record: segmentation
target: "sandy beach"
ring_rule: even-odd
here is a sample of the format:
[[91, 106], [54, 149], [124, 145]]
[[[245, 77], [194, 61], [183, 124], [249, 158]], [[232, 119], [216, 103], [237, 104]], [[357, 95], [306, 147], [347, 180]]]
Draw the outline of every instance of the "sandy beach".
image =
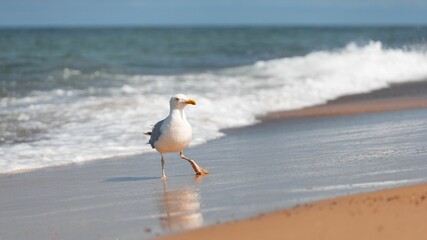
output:
[[[296, 238], [341, 239], [381, 239], [394, 234], [399, 239], [421, 239], [419, 234], [425, 234], [425, 216], [427, 191], [425, 185], [351, 196], [347, 195], [418, 184], [427, 182], [427, 145], [425, 95], [426, 82], [399, 85], [372, 93], [343, 98], [320, 107], [301, 110], [295, 112], [272, 113], [262, 123], [248, 127], [225, 130], [226, 136], [189, 149], [185, 152], [211, 173], [205, 177], [195, 177], [190, 166], [174, 155], [169, 154], [166, 163], [167, 182], [162, 182], [159, 154], [152, 152], [144, 154], [41, 169], [25, 173], [0, 175], [0, 214], [0, 239], [130, 239], [146, 239], [169, 235], [178, 239], [237, 238], [271, 238], [287, 236]], [[338, 105], [340, 113], [353, 107], [358, 111], [342, 114], [333, 113], [319, 114]], [[285, 232], [296, 235], [278, 235], [276, 231]], [[377, 110], [362, 110], [376, 105]], [[379, 111], [384, 104], [388, 106], [385, 110]], [[312, 204], [312, 202], [338, 197]], [[220, 224], [248, 219], [241, 222]], [[270, 231], [266, 224], [275, 229]]]
[[290, 209], [259, 216], [241, 221], [217, 225], [169, 237], [161, 238], [174, 240], [187, 239], [300, 239], [328, 239], [332, 240], [339, 239], [386, 239], [391, 240], [396, 239], [425, 239], [427, 235], [427, 184], [391, 189], [331, 199], [307, 204]]

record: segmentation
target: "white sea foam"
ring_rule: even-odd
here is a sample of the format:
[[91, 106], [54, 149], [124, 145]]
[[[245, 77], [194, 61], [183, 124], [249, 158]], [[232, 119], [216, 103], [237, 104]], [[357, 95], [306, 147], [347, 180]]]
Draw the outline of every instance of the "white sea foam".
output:
[[[320, 104], [343, 95], [367, 92], [385, 87], [392, 83], [427, 79], [427, 54], [422, 51], [383, 48], [380, 42], [372, 42], [363, 47], [351, 43], [341, 50], [313, 52], [305, 56], [287, 58], [258, 62], [252, 65], [202, 73], [164, 76], [127, 75], [111, 75], [97, 72], [93, 73], [93, 78], [103, 76], [123, 83], [121, 87], [109, 88], [91, 88], [84, 90], [65, 90], [59, 89], [48, 92], [34, 92], [28, 96], [20, 98], [0, 98], [0, 114], [5, 117], [0, 124], [4, 144], [0, 145], [0, 172], [18, 171], [48, 166], [65, 164], [152, 151], [146, 143], [148, 139], [141, 134], [168, 114], [168, 101], [171, 95], [178, 93], [184, 93], [198, 101], [198, 105], [187, 107], [188, 117], [193, 126], [194, 138], [192, 146], [224, 135], [219, 130], [226, 128], [250, 125], [256, 123], [256, 117], [270, 111], [295, 109]], [[68, 77], [83, 76], [80, 71], [67, 69], [64, 73]]]

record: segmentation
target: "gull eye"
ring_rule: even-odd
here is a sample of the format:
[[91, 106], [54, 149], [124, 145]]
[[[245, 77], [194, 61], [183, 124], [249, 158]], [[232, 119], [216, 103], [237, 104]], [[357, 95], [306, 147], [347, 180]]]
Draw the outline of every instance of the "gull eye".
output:
[[179, 101], [179, 98], [176, 97], [175, 100], [178, 101]]

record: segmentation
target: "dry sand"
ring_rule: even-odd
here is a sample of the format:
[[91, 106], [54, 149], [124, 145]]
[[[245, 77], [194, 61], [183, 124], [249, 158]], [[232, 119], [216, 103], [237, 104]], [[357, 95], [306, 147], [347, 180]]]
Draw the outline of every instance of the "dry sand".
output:
[[405, 187], [343, 197], [322, 201], [272, 213], [241, 221], [207, 227], [163, 238], [172, 240], [189, 239], [294, 239], [302, 240], [306, 239], [353, 240], [373, 239], [378, 240], [385, 239], [389, 240], [400, 239], [423, 240], [427, 239], [427, 184]]

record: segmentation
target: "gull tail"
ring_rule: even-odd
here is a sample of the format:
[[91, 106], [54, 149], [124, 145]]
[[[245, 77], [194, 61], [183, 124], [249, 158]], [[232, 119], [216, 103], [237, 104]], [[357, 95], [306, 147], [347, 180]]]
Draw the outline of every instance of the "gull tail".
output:
[[142, 134], [146, 135], [150, 135], [151, 137], [152, 132], [145, 132]]

